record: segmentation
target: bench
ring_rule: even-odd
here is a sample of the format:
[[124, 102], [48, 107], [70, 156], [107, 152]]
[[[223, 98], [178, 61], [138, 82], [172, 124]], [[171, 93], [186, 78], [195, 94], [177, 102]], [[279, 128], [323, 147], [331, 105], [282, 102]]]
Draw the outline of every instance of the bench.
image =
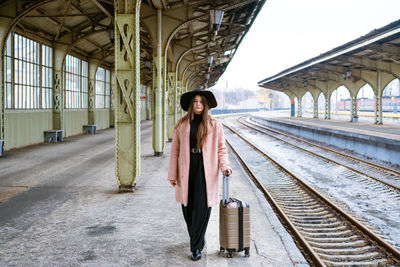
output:
[[83, 130], [84, 134], [95, 134], [96, 132], [96, 125], [83, 125]]
[[45, 143], [54, 142], [52, 143], [62, 142], [63, 140], [63, 130], [46, 130], [48, 131], [44, 131], [44, 141]]
[[2, 140], [0, 140], [0, 158], [2, 156], [4, 141]]

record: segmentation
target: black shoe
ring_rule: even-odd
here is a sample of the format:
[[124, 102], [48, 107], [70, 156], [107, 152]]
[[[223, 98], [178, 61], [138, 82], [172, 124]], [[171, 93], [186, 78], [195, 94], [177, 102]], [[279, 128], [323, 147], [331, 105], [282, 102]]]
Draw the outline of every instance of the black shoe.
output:
[[198, 249], [196, 249], [193, 253], [192, 251], [192, 255], [191, 257], [193, 261], [197, 261], [197, 260], [201, 259], [201, 251]]

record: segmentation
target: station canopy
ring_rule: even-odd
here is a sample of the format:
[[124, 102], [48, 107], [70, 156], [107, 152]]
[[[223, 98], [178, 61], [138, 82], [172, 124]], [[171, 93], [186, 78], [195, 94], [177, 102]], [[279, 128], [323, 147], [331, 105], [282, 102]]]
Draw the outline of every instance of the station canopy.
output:
[[[156, 14], [158, 9], [162, 10], [162, 31], [166, 53], [164, 54], [169, 71], [174, 71], [178, 60], [182, 62], [179, 70], [181, 78], [186, 71], [186, 79], [189, 74], [197, 74], [196, 85], [203, 85], [208, 82], [209, 87], [215, 84], [226, 68], [266, 0], [229, 1], [177, 0], [148, 0], [141, 2], [140, 13], [140, 31], [141, 83], [145, 84], [153, 80], [152, 71], [156, 37]], [[68, 45], [70, 54], [85, 58], [97, 58], [101, 60], [101, 65], [110, 68], [114, 68], [114, 10], [116, 3], [122, 1], [102, 0], [71, 0], [17, 1], [2, 0], [0, 4], [1, 16], [13, 19], [12, 31], [31, 38], [40, 38], [43, 43]], [[208, 62], [211, 58], [212, 62], [210, 70]]]
[[393, 78], [400, 78], [400, 19], [384, 27], [374, 30], [367, 34], [334, 49], [285, 70], [275, 75], [258, 82], [259, 86], [278, 91], [282, 91], [290, 96], [296, 96], [296, 89], [301, 88], [304, 92], [312, 87], [325, 93], [318, 84], [332, 82], [337, 86], [344, 84], [344, 81], [349, 80], [354, 82], [363, 80], [367, 82], [366, 76], [362, 73], [375, 74], [378, 72], [382, 72]]

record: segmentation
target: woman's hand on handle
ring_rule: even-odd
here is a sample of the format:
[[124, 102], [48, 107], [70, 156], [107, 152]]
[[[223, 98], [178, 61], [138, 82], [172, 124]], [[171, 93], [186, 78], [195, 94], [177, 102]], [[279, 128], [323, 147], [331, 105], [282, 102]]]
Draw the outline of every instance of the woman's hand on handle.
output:
[[[227, 169], [223, 171], [223, 175], [224, 175], [228, 176], [232, 174], [232, 170], [231, 169]], [[225, 174], [229, 173], [228, 174], [228, 175]]]

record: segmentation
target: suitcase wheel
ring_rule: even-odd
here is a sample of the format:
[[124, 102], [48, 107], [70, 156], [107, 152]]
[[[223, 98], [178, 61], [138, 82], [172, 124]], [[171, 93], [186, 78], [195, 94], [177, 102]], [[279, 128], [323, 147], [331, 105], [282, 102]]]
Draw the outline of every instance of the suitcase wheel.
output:
[[250, 257], [250, 248], [245, 248], [245, 257]]

